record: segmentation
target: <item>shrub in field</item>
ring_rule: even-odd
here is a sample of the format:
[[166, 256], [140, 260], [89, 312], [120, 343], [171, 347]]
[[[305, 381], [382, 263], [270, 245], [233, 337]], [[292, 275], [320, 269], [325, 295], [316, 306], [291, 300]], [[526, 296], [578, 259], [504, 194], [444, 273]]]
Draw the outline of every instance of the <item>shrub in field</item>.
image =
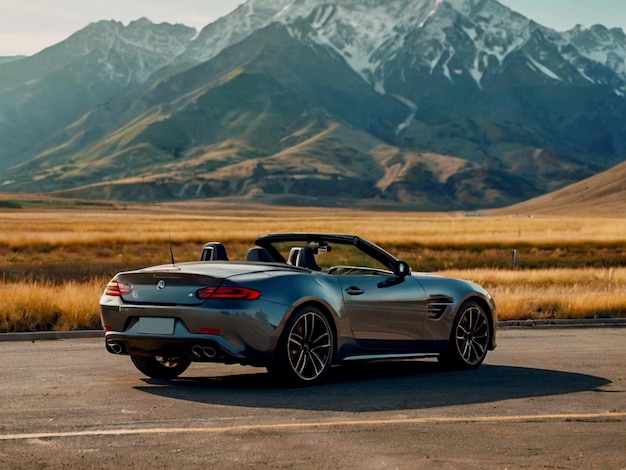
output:
[[586, 268], [582, 269], [505, 270], [483, 269], [446, 271], [441, 274], [472, 280], [488, 289], [496, 301], [500, 320], [537, 319], [573, 319], [607, 317], [626, 317], [626, 268], [611, 268], [607, 269]]
[[42, 296], [38, 295], [43, 287], [40, 283], [29, 284], [23, 283], [12, 283], [0, 285], [0, 295], [3, 300], [0, 310], [0, 332], [40, 331], [53, 329], [59, 314], [51, 306], [48, 302], [47, 296]]
[[63, 331], [67, 330], [90, 329], [97, 329], [101, 328], [100, 319], [100, 314], [99, 299], [102, 294], [105, 283], [101, 279], [97, 279], [90, 282], [84, 283], [79, 283], [74, 281], [66, 283], [59, 287], [57, 292], [55, 304], [59, 313], [54, 329]]
[[102, 293], [104, 284], [100, 278], [89, 282], [84, 283], [72, 281], [62, 284], [56, 284], [36, 281], [0, 284], [0, 295], [3, 300], [0, 310], [0, 332], [53, 331], [61, 331], [100, 328], [99, 308], [98, 299]]

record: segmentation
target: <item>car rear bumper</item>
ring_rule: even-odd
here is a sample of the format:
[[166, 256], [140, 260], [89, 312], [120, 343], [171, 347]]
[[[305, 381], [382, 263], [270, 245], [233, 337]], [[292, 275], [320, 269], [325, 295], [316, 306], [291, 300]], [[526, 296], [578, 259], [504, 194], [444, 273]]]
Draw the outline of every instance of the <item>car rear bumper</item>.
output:
[[[238, 362], [244, 364], [263, 364], [271, 360], [280, 334], [280, 325], [287, 310], [285, 306], [267, 301], [213, 302], [211, 308], [204, 306], [153, 305], [125, 303], [116, 298], [116, 301], [101, 305], [101, 316], [103, 327], [106, 332], [105, 339], [109, 352], [122, 351], [117, 354], [156, 355], [174, 357], [185, 357], [194, 361]], [[197, 354], [201, 348], [214, 348], [217, 352], [214, 358], [209, 354]]]
[[[107, 351], [113, 354], [121, 355], [160, 356], [170, 358], [182, 358], [196, 362], [208, 362], [235, 363], [251, 365], [264, 365], [271, 361], [273, 354], [269, 348], [265, 349], [256, 348], [242, 341], [240, 337], [235, 344], [219, 334], [196, 334], [189, 332], [182, 320], [174, 318], [174, 327], [172, 332], [167, 334], [142, 333], [138, 321], [132, 321], [125, 331], [106, 331], [105, 336], [105, 343]], [[263, 342], [267, 345], [268, 341]]]

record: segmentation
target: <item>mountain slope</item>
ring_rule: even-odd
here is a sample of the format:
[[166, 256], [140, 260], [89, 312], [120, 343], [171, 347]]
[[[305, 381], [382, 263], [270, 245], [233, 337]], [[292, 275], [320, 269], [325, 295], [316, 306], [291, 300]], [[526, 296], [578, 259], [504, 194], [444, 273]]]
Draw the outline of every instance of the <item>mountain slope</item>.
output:
[[125, 27], [120, 23], [112, 21], [101, 21], [76, 33], [66, 40], [35, 55], [18, 61], [0, 64], [0, 143], [0, 171], [24, 159], [23, 155], [29, 155], [33, 146], [81, 118], [84, 114], [130, 88], [138, 87], [184, 51], [185, 47], [195, 34], [195, 30], [181, 25], [172, 26], [167, 24], [155, 25], [143, 19], [131, 23]]
[[626, 213], [626, 162], [603, 172], [554, 192], [494, 212], [494, 214], [517, 215], [529, 216], [534, 215], [595, 217], [623, 217]]
[[[624, 161], [626, 148], [626, 37], [622, 31], [596, 27], [559, 33], [536, 24], [493, 0], [249, 0], [229, 15], [204, 28], [196, 38], [188, 28], [138, 22], [125, 27], [107, 22], [92, 25], [56, 48], [67, 52], [48, 76], [37, 76], [50, 62], [45, 55], [0, 66], [0, 137], [9, 143], [0, 153], [2, 188], [14, 191], [56, 191], [79, 196], [149, 200], [222, 196], [266, 198], [309, 197], [334, 194], [353, 199], [370, 198], [413, 204], [416, 208], [457, 209], [503, 206], [563, 187]], [[63, 94], [64, 85], [79, 90], [73, 95]], [[113, 44], [107, 49], [91, 44]]]
[[[243, 186], [236, 179], [234, 186], [224, 181], [234, 177], [249, 179], [255, 174], [261, 189], [300, 185], [311, 172], [321, 179], [353, 179], [347, 187], [374, 185], [370, 169], [346, 171], [338, 160], [343, 153], [355, 165], [376, 166], [371, 163], [360, 163], [351, 160], [371, 160], [364, 150], [350, 150], [350, 141], [343, 142], [336, 135], [352, 135], [351, 139], [370, 141], [377, 145], [378, 139], [347, 130], [346, 126], [367, 127], [385, 136], [391, 130], [371, 116], [369, 104], [400, 120], [406, 112], [406, 106], [396, 100], [380, 96], [368, 87], [347, 67], [336, 64], [336, 58], [330, 55], [317, 53], [298, 41], [292, 41], [285, 28], [275, 25], [260, 31], [237, 47], [222, 53], [219, 61], [206, 63], [158, 84], [129, 108], [140, 112], [131, 122], [112, 133], [106, 132], [70, 160], [63, 157], [69, 153], [65, 147], [41, 155], [18, 168], [22, 172], [37, 171], [46, 166], [46, 177], [37, 179], [37, 185], [49, 190], [67, 180], [69, 188], [82, 178], [103, 179], [109, 168], [119, 166], [123, 172], [120, 176], [162, 181], [161, 199], [179, 196], [181, 184], [200, 195], [227, 195], [230, 191], [247, 192], [252, 181]], [[87, 129], [108, 128], [106, 120], [117, 114], [109, 112], [91, 115], [74, 132], [76, 143], [87, 139]], [[288, 65], [276, 60], [276, 50], [281, 49], [294, 60]], [[309, 185], [303, 185], [295, 193], [315, 193]], [[330, 81], [338, 81], [342, 86], [335, 86], [329, 95]], [[25, 178], [22, 184], [28, 189], [32, 180]], [[328, 149], [319, 156], [315, 155], [321, 146]], [[326, 73], [331, 62], [333, 76]], [[21, 189], [19, 180], [11, 185]], [[317, 93], [304, 92], [317, 87]], [[135, 163], [122, 167], [122, 161]], [[363, 182], [359, 180], [369, 174], [370, 178]], [[169, 195], [167, 185], [173, 187]]]

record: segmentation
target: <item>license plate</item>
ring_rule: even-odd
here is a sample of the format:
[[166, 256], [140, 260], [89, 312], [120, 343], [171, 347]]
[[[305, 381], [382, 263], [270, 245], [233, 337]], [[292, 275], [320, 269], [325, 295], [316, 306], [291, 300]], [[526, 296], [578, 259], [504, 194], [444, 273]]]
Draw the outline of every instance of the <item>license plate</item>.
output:
[[172, 318], [144, 317], [140, 317], [138, 324], [138, 332], [141, 334], [158, 334], [169, 335], [173, 334], [174, 330], [174, 326], [175, 320]]

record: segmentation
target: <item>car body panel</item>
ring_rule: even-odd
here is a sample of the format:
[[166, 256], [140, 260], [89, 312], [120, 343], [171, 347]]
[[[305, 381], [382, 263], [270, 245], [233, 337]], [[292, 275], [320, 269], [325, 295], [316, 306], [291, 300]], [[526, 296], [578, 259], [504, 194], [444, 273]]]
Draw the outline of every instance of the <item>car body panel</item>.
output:
[[[178, 357], [190, 361], [210, 361], [268, 366], [273, 363], [285, 328], [293, 315], [305, 306], [313, 306], [326, 316], [331, 326], [334, 345], [333, 363], [396, 357], [420, 357], [445, 353], [451, 340], [451, 332], [461, 306], [468, 300], [476, 302], [488, 312], [491, 337], [488, 347], [494, 349], [497, 314], [492, 298], [483, 288], [471, 282], [423, 273], [411, 273], [408, 265], [371, 242], [352, 235], [309, 233], [289, 233], [260, 236], [255, 242], [257, 247], [270, 255], [271, 261], [199, 261], [157, 266], [117, 274], [101, 298], [101, 314], [107, 348], [111, 353], [144, 356]], [[342, 266], [306, 268], [288, 264], [289, 255], [285, 252], [290, 243], [305, 245], [321, 259], [332, 246], [344, 245], [355, 249], [373, 259], [373, 266]], [[242, 288], [259, 294], [258, 298], [202, 298], [199, 293], [203, 288], [232, 290]]]
[[415, 277], [401, 278], [393, 278], [385, 276], [367, 275], [343, 275], [338, 277], [341, 286], [347, 317], [354, 337], [358, 344], [368, 349], [373, 348], [388, 347], [394, 344], [398, 348], [403, 348], [402, 343], [416, 341], [421, 338], [426, 310], [426, 295], [418, 281]]

